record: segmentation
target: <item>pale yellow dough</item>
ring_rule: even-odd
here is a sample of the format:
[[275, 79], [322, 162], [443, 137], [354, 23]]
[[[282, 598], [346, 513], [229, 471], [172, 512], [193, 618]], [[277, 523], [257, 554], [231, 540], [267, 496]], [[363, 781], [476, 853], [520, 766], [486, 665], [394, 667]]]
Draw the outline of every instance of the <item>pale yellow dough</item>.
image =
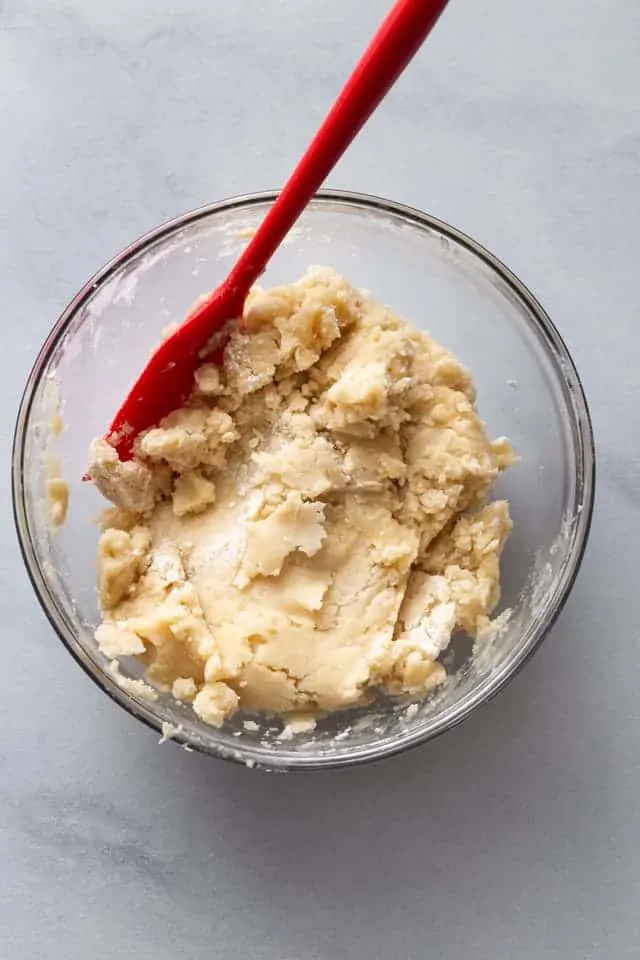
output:
[[144, 661], [146, 683], [190, 704], [203, 721], [218, 726], [239, 709], [305, 716], [300, 728], [310, 729], [308, 717], [365, 703], [374, 690], [421, 696], [443, 681], [446, 672], [437, 660], [457, 628], [475, 636], [482, 632], [499, 597], [499, 556], [511, 526], [507, 502], [485, 503], [492, 482], [515, 458], [505, 438], [490, 442], [475, 409], [473, 384], [466, 370], [446, 350], [329, 269], [313, 268], [296, 284], [251, 292], [240, 328], [230, 336], [221, 369], [206, 363], [198, 370], [192, 400], [138, 440], [136, 460], [121, 465], [108, 443], [95, 440], [90, 451], [90, 477], [115, 507], [105, 512], [98, 556], [100, 602], [104, 620], [95, 638], [110, 661], [132, 656]]

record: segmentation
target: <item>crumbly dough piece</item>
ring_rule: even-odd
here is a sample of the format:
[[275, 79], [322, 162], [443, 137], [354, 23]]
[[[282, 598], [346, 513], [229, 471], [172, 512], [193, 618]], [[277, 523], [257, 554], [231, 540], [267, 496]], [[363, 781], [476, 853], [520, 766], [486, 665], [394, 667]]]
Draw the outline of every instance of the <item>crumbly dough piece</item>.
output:
[[67, 482], [61, 477], [50, 477], [47, 481], [47, 494], [49, 509], [49, 515], [53, 528], [57, 529], [64, 524], [67, 515], [69, 502], [69, 490]]
[[296, 284], [251, 292], [241, 324], [230, 334], [221, 367], [205, 362], [197, 372], [191, 401], [137, 440], [135, 460], [121, 464], [110, 444], [95, 440], [90, 451], [90, 476], [114, 507], [104, 512], [98, 556], [99, 593], [103, 619], [95, 640], [110, 661], [132, 655], [144, 662], [146, 682], [190, 704], [202, 720], [218, 727], [240, 708], [301, 718], [286, 729], [309, 729], [316, 715], [365, 703], [376, 689], [421, 696], [443, 681], [446, 672], [438, 660], [456, 629], [480, 637], [499, 598], [499, 555], [512, 526], [506, 502], [485, 502], [497, 474], [513, 462], [514, 454], [504, 437], [491, 442], [477, 413], [470, 374], [443, 348], [327, 268], [313, 268]]
[[[65, 522], [67, 516], [69, 503], [69, 490], [67, 482], [63, 479], [59, 459], [49, 455], [46, 460], [47, 474], [46, 490], [49, 519], [53, 533], [57, 531]], [[57, 435], [62, 431], [62, 422], [60, 416], [56, 411], [52, 417], [49, 425], [52, 434]]]

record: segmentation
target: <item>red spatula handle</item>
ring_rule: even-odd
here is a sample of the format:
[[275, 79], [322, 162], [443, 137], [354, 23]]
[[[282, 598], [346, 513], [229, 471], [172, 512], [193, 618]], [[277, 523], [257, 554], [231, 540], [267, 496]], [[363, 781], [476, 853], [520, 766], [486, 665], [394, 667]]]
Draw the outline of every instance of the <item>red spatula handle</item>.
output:
[[247, 294], [290, 229], [368, 118], [423, 42], [446, 5], [447, 0], [399, 0], [378, 31], [296, 169], [228, 277], [209, 297], [195, 308], [182, 326], [155, 351], [113, 421], [108, 436], [122, 460], [132, 458], [136, 436], [156, 423], [187, 399], [192, 389], [194, 371], [204, 358], [211, 359], [212, 340], [228, 320], [241, 316]]
[[395, 5], [379, 29], [294, 172], [233, 269], [226, 283], [237, 292], [241, 300], [260, 275], [271, 257], [308, 203], [367, 120], [420, 47], [447, 4], [447, 0], [400, 0]]

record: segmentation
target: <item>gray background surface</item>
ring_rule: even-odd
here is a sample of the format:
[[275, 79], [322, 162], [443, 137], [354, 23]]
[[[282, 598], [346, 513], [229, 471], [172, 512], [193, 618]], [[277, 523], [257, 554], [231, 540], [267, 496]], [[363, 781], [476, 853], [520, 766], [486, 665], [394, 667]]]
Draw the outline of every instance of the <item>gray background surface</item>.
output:
[[[530, 4], [454, 0], [432, 39], [331, 178], [331, 186], [374, 192], [421, 207], [465, 229], [503, 258], [540, 297], [570, 345], [591, 402], [599, 454], [599, 489], [592, 537], [582, 572], [565, 612], [538, 656], [502, 695], [456, 731], [407, 756], [357, 771], [283, 777], [259, 775], [165, 745], [112, 704], [76, 667], [47, 626], [22, 569], [10, 517], [8, 469], [2, 472], [0, 567], [2, 607], [0, 762], [0, 954], [3, 959], [224, 957], [228, 960], [396, 960], [637, 958], [640, 953], [640, 698], [637, 550], [640, 535], [638, 313], [640, 190], [640, 8], [636, 0], [539, 0]], [[0, 0], [0, 297], [3, 337], [0, 397], [6, 420], [2, 442], [5, 464], [20, 390], [42, 340], [66, 302], [93, 270], [134, 237], [166, 218], [220, 197], [281, 184], [387, 6], [384, 0]]]

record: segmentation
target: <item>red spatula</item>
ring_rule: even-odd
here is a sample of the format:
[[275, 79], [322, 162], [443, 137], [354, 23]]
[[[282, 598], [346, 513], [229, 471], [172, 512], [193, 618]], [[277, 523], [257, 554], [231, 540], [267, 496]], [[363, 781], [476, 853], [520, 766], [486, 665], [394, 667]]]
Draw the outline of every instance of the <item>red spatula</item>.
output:
[[114, 419], [106, 439], [115, 447], [121, 460], [131, 459], [136, 438], [143, 431], [158, 424], [162, 418], [185, 401], [192, 391], [194, 371], [205, 359], [216, 361], [221, 357], [225, 323], [241, 316], [247, 294], [290, 229], [346, 149], [424, 41], [446, 5], [448, 0], [399, 0], [384, 21], [299, 164], [226, 280], [194, 309], [177, 331], [157, 348]]

